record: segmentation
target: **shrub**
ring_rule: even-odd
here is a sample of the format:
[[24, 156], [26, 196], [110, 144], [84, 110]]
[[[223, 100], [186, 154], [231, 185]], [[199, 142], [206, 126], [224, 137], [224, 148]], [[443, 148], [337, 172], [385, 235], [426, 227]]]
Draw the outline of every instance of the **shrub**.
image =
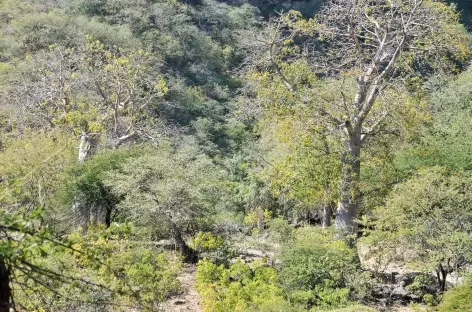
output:
[[[130, 239], [132, 232], [132, 227], [124, 224], [120, 225], [114, 223], [106, 230], [103, 226], [91, 227], [86, 234], [75, 232], [60, 244], [49, 243], [43, 243], [37, 251], [30, 248], [32, 262], [34, 266], [41, 269], [40, 274], [32, 274], [28, 276], [19, 276], [15, 283], [28, 287], [15, 287], [15, 302], [26, 311], [64, 311], [103, 312], [112, 310], [118, 312], [138, 309], [142, 311], [156, 311], [157, 307], [171, 295], [177, 292], [180, 286], [177, 276], [181, 268], [180, 258], [171, 253], [165, 252], [147, 244], [142, 244]], [[45, 276], [45, 272], [53, 272]]]
[[284, 219], [279, 217], [280, 218], [275, 218], [269, 221], [269, 231], [270, 237], [274, 240], [278, 242], [284, 243], [290, 240], [292, 236], [293, 229], [288, 222]]
[[222, 265], [217, 265], [206, 259], [199, 261], [196, 276], [197, 288], [202, 298], [201, 303], [205, 312], [220, 312], [233, 311], [237, 312], [254, 311], [291, 311], [286, 309], [274, 309], [274, 303], [282, 303], [285, 307], [290, 306], [284, 301], [283, 294], [283, 290], [277, 283], [277, 271], [273, 268], [269, 267], [258, 261], [249, 264], [245, 264], [239, 261], [226, 268]]
[[291, 300], [307, 307], [313, 306], [328, 307], [343, 307], [349, 305], [351, 299], [362, 297], [365, 292], [365, 275], [357, 270], [358, 266], [357, 256], [355, 250], [350, 248], [342, 241], [334, 239], [331, 231], [311, 228], [302, 228], [295, 231], [294, 240], [283, 247], [281, 258], [282, 266], [279, 279]]
[[210, 232], [200, 232], [192, 239], [190, 246], [193, 249], [198, 253], [199, 257], [204, 257], [211, 260], [212, 262], [220, 264], [228, 264], [230, 259], [234, 257], [234, 251], [220, 235], [214, 235]]
[[472, 280], [468, 280], [465, 284], [452, 289], [445, 293], [443, 299], [441, 303], [438, 307], [438, 312], [472, 312]]

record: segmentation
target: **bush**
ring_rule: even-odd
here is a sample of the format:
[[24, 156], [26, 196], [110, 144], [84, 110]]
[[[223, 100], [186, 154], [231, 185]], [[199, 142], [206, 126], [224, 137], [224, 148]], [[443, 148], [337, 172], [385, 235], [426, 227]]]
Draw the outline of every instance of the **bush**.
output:
[[281, 310], [273, 305], [278, 302], [279, 307], [289, 307], [283, 297], [283, 290], [277, 283], [277, 271], [273, 268], [267, 266], [260, 262], [253, 262], [251, 265], [240, 262], [233, 264], [228, 268], [213, 263], [207, 259], [199, 261], [196, 275], [197, 289], [201, 296], [201, 303], [205, 312], [220, 312], [233, 311], [237, 312], [254, 311], [291, 311], [284, 308]]
[[210, 232], [200, 232], [192, 239], [190, 246], [194, 250], [195, 250], [200, 258], [204, 257], [211, 260], [212, 262], [220, 264], [228, 264], [230, 259], [235, 256], [234, 250], [226, 243], [222, 236], [218, 235], [214, 235]]
[[472, 312], [472, 280], [468, 280], [465, 284], [452, 289], [445, 293], [443, 299], [441, 303], [438, 307], [438, 312]]
[[[41, 274], [32, 274], [28, 276], [19, 276], [15, 283], [29, 287], [15, 287], [15, 302], [26, 311], [81, 311], [86, 312], [127, 311], [139, 309], [139, 311], [156, 311], [157, 307], [171, 295], [177, 293], [180, 287], [177, 276], [181, 268], [180, 258], [175, 255], [146, 244], [141, 244], [131, 239], [133, 228], [128, 225], [120, 225], [113, 223], [107, 230], [103, 226], [91, 227], [86, 234], [76, 232], [72, 234], [61, 244], [43, 243], [37, 251], [31, 251], [31, 262], [39, 269]], [[44, 272], [54, 272], [45, 276]]]
[[292, 238], [293, 229], [291, 225], [284, 219], [279, 217], [271, 220], [270, 219], [269, 226], [269, 231], [270, 237], [274, 240], [278, 242], [284, 243], [288, 241]]
[[334, 239], [330, 231], [311, 228], [301, 228], [294, 233], [294, 240], [283, 247], [281, 259], [282, 265], [279, 279], [291, 300], [307, 307], [313, 306], [326, 307], [341, 307], [348, 306], [351, 300], [362, 297], [366, 289], [365, 275], [358, 270], [357, 256], [355, 250], [350, 248], [342, 241]]

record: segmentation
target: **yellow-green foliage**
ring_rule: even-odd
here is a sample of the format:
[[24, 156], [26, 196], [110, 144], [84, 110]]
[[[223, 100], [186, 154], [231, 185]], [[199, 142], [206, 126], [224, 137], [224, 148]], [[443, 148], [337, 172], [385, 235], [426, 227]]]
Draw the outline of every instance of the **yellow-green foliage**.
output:
[[343, 241], [335, 238], [331, 231], [307, 227], [298, 229], [294, 234], [294, 239], [283, 246], [281, 258], [282, 262], [279, 279], [281, 284], [293, 302], [297, 302], [306, 306], [316, 306], [320, 308], [329, 308], [344, 307], [350, 305], [352, 299], [363, 297], [366, 287], [366, 276], [358, 270], [357, 256], [355, 250], [351, 248]]
[[[471, 259], [472, 249], [471, 226], [472, 214], [471, 198], [472, 178], [469, 173], [454, 173], [444, 168], [438, 167], [432, 167], [420, 171], [407, 181], [396, 186], [387, 198], [384, 206], [374, 210], [375, 220], [364, 220], [374, 230], [368, 230], [369, 235], [364, 238], [365, 242], [378, 248], [382, 257], [393, 257], [400, 252], [406, 252], [408, 256], [406, 261], [427, 273], [445, 267], [450, 272], [459, 268]], [[415, 249], [414, 253], [408, 252]]]
[[[21, 276], [14, 282], [23, 283], [29, 286], [20, 288], [15, 293], [17, 303], [29, 311], [44, 309], [44, 311], [70, 311], [76, 307], [82, 311], [99, 311], [92, 303], [113, 307], [113, 311], [127, 311], [139, 307], [139, 311], [156, 311], [158, 305], [170, 295], [178, 291], [180, 285], [176, 277], [181, 267], [180, 257], [170, 254], [132, 240], [132, 228], [126, 225], [113, 224], [110, 228], [97, 227], [90, 229], [87, 234], [74, 233], [65, 241], [63, 246], [48, 242], [32, 247], [27, 260], [38, 267], [58, 274], [56, 278], [45, 279], [40, 275], [32, 275], [35, 281]], [[47, 298], [53, 298], [55, 294], [60, 296], [50, 303]], [[66, 276], [60, 279], [60, 275]]]
[[472, 281], [470, 280], [465, 283], [465, 284], [452, 289], [445, 293], [443, 299], [441, 303], [437, 308], [437, 312], [472, 312]]
[[191, 247], [196, 250], [215, 250], [223, 246], [224, 240], [223, 242], [223, 237], [219, 235], [217, 236], [216, 236], [209, 232], [198, 232], [196, 236], [192, 239], [192, 242]]
[[[237, 262], [226, 269], [223, 265], [217, 265], [205, 259], [198, 262], [198, 269], [196, 274], [197, 288], [202, 298], [201, 302], [205, 312], [222, 312], [233, 311], [237, 312], [256, 311], [262, 311], [263, 307], [272, 303], [278, 302], [285, 306], [282, 289], [277, 283], [277, 271], [273, 268], [266, 266], [260, 261], [249, 264]], [[267, 308], [267, 311], [289, 311], [287, 310], [275, 310]]]
[[[253, 232], [257, 233], [258, 229], [258, 224], [265, 225], [269, 223], [272, 218], [272, 212], [267, 209], [266, 209], [262, 211], [262, 208], [257, 208], [245, 214], [244, 221], [245, 225], [249, 227]], [[259, 215], [262, 212], [261, 220]]]
[[14, 140], [6, 140], [4, 144], [4, 149], [0, 151], [0, 202], [7, 203], [13, 203], [19, 201], [31, 200], [35, 199], [36, 204], [45, 205], [47, 201], [53, 194], [60, 172], [70, 167], [76, 160], [76, 152], [74, 148], [76, 144], [76, 138], [58, 131], [53, 131], [46, 133], [25, 133], [22, 138], [18, 138]]

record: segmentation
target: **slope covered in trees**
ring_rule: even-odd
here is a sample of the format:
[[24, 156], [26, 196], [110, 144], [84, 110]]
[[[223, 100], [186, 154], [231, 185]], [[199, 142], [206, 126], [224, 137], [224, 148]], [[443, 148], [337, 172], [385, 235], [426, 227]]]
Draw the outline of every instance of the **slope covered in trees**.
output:
[[392, 311], [399, 306], [409, 306], [412, 311], [465, 311], [472, 303], [467, 295], [472, 258], [472, 79], [468, 5], [464, 0], [454, 5], [438, 0], [217, 1], [213, 0], [0, 0], [0, 311], [160, 311], [181, 291], [178, 277], [184, 265], [196, 265], [196, 285], [204, 311]]

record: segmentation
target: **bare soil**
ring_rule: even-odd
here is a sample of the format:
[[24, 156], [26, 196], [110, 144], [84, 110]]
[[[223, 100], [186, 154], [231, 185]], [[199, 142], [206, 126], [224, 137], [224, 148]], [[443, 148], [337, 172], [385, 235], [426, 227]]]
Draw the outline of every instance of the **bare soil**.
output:
[[195, 287], [195, 281], [196, 265], [188, 265], [186, 264], [182, 270], [178, 278], [181, 284], [181, 288], [180, 292], [176, 295], [172, 297], [166, 302], [162, 305], [161, 311], [166, 312], [201, 312], [202, 310], [200, 306], [200, 297]]

